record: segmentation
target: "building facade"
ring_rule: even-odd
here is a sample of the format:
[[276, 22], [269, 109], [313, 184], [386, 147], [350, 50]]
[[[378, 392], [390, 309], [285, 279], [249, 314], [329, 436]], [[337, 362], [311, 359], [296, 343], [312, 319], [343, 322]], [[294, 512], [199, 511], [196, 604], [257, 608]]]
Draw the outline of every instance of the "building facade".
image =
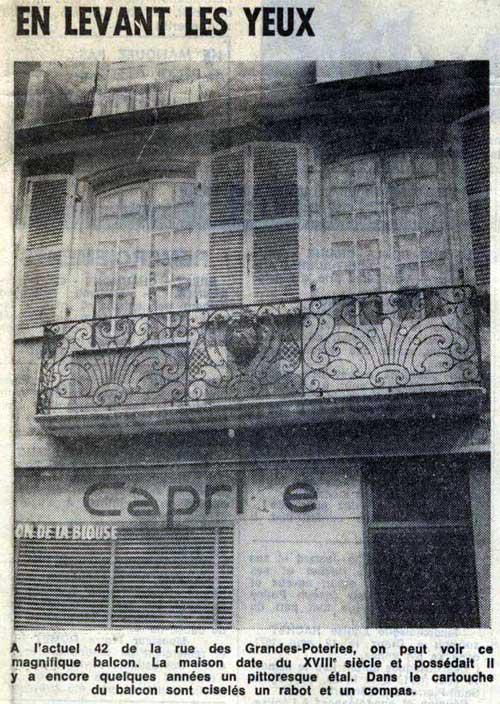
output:
[[489, 169], [488, 64], [483, 62], [427, 62], [416, 65], [324, 62], [169, 63], [47, 64], [21, 69], [24, 115], [16, 130], [16, 625], [20, 628], [88, 627], [223, 628], [485, 627], [489, 625]]

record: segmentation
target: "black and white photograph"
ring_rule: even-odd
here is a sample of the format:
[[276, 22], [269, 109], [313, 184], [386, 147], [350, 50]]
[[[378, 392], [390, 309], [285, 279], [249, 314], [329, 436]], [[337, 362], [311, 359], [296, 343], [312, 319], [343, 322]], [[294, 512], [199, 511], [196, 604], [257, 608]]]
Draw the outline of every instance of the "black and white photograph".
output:
[[402, 61], [263, 60], [255, 61], [84, 61], [77, 50], [74, 61], [15, 62], [15, 516], [14, 625], [18, 630], [99, 629], [449, 629], [490, 627], [490, 266], [489, 61]]

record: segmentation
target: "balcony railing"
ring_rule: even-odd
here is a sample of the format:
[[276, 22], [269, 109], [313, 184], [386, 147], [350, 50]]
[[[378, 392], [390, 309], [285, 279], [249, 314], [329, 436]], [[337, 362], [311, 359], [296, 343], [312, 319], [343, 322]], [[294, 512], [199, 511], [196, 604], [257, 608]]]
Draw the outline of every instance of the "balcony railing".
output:
[[397, 291], [232, 307], [137, 315], [114, 318], [62, 322], [45, 326], [37, 409], [40, 416], [129, 409], [154, 409], [291, 398], [313, 398], [396, 392], [444, 390], [480, 386], [480, 358], [474, 290], [468, 286], [456, 286], [407, 291]]

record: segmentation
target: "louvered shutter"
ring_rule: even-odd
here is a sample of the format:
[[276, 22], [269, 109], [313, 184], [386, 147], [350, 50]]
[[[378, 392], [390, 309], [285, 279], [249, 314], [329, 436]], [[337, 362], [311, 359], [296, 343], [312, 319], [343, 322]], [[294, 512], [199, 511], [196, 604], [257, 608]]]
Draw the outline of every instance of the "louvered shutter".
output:
[[243, 296], [243, 237], [245, 188], [244, 184], [245, 172], [245, 153], [242, 148], [234, 151], [222, 153], [213, 157], [211, 168], [210, 193], [209, 277], [209, 299], [211, 305], [241, 304]]
[[19, 329], [37, 328], [55, 320], [58, 310], [58, 301], [65, 236], [69, 223], [68, 195], [70, 180], [67, 176], [47, 176], [29, 178], [26, 203], [25, 234], [26, 239], [21, 283], [18, 324]]
[[25, 628], [106, 627], [108, 620], [112, 541], [51, 539], [47, 540], [29, 539], [19, 539], [17, 547], [15, 590], [15, 628]]
[[230, 628], [232, 620], [233, 540], [232, 529], [215, 527], [171, 529], [151, 528], [120, 528], [116, 549], [113, 589], [112, 626], [122, 628]]
[[490, 269], [490, 216], [489, 193], [490, 186], [489, 177], [490, 168], [489, 153], [489, 115], [487, 111], [464, 120], [461, 124], [462, 152], [463, 157], [468, 201], [469, 217], [472, 239], [473, 257], [477, 284], [481, 287], [489, 287]]
[[272, 301], [299, 297], [299, 161], [297, 145], [278, 144], [259, 144], [254, 146], [253, 173], [253, 297], [256, 302]]
[[[212, 157], [210, 189], [209, 284], [209, 298], [211, 305], [238, 305], [242, 303], [272, 301], [294, 298], [299, 296], [299, 242], [301, 226], [307, 216], [305, 163], [303, 146], [283, 143], [258, 143], [221, 152]], [[299, 187], [302, 179], [304, 186]]]

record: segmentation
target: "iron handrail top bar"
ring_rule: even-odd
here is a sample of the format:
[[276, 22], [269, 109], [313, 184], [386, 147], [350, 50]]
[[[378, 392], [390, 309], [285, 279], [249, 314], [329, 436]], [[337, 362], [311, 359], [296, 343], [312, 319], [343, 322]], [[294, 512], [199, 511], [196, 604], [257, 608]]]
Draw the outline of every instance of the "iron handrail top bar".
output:
[[88, 322], [90, 323], [109, 320], [116, 320], [156, 316], [175, 315], [188, 315], [192, 313], [238, 309], [246, 309], [277, 305], [292, 305], [325, 300], [373, 297], [391, 294], [415, 294], [428, 291], [434, 291], [454, 289], [468, 289], [473, 292], [477, 289], [471, 284], [449, 284], [451, 285], [434, 286], [387, 290], [313, 297], [288, 299], [229, 305], [217, 305], [184, 309], [125, 314], [118, 316], [109, 316], [63, 320], [53, 322], [43, 325], [44, 332], [58, 325], [72, 324]]

